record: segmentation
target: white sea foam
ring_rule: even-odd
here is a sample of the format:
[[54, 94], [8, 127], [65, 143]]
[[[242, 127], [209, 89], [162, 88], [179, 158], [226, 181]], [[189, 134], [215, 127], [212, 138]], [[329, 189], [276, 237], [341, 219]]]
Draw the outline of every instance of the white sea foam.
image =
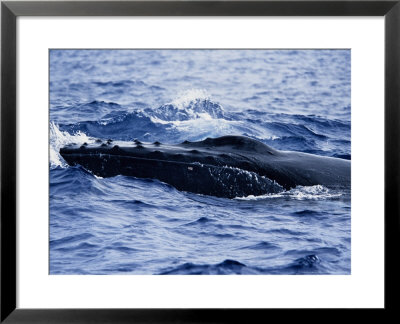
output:
[[77, 134], [72, 135], [65, 131], [61, 131], [55, 123], [51, 121], [50, 126], [50, 143], [49, 148], [50, 152], [50, 168], [61, 167], [66, 167], [67, 164], [62, 157], [59, 152], [60, 148], [64, 147], [65, 145], [74, 143], [79, 144], [88, 143], [93, 143], [96, 139], [88, 137], [85, 133], [79, 132], [75, 133]]
[[180, 121], [196, 119], [209, 119], [207, 120], [222, 118], [224, 117], [224, 111], [221, 105], [212, 101], [206, 91], [202, 89], [191, 89], [182, 92], [174, 99], [172, 101], [162, 105], [156, 109], [152, 110], [149, 115], [149, 111], [144, 110], [143, 113], [154, 121], [159, 122], [165, 121], [169, 122], [174, 121]]
[[210, 100], [210, 96], [206, 90], [204, 89], [190, 89], [180, 92], [178, 95], [174, 100], [172, 100], [170, 104], [171, 104], [182, 110], [186, 109], [191, 103], [200, 100]]
[[211, 99], [209, 94], [208, 94], [207, 90], [203, 89], [189, 89], [179, 92], [178, 94], [175, 99], [174, 99], [169, 103], [180, 109], [184, 109], [188, 106], [194, 101], [201, 100], [209, 100]]
[[246, 197], [237, 197], [234, 199], [243, 200], [259, 200], [275, 198], [288, 198], [298, 200], [314, 200], [336, 198], [342, 196], [342, 193], [338, 193], [337, 191], [333, 191], [321, 185], [316, 185], [312, 186], [298, 186], [295, 188], [287, 191], [283, 191], [279, 193], [261, 195], [259, 196], [255, 196], [251, 195]]

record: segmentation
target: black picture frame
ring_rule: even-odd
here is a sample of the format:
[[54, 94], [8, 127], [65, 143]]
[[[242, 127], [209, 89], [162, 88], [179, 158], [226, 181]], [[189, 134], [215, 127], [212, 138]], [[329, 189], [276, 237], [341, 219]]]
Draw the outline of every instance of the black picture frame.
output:
[[[16, 308], [16, 202], [17, 179], [16, 168], [16, 127], [16, 18], [20, 16], [384, 16], [385, 20], [385, 173], [385, 295], [384, 309], [376, 309], [373, 313], [368, 310], [364, 313], [371, 319], [372, 314], [376, 314], [380, 320], [384, 321], [381, 316], [396, 312], [399, 281], [398, 269], [395, 264], [398, 258], [400, 223], [399, 165], [400, 147], [399, 135], [400, 123], [400, 0], [388, 1], [384, 0], [378, 1], [328, 1], [314, 0], [308, 1], [263, 0], [255, 1], [164, 1], [1, 1], [1, 242], [1, 303], [0, 321], [6, 323], [170, 323], [238, 322], [246, 318], [245, 322], [265, 322], [272, 315], [286, 316], [288, 309], [84, 309], [24, 309]], [[305, 310], [295, 309], [289, 314], [310, 320], [317, 315], [307, 313], [314, 310]], [[360, 311], [346, 309], [346, 313]], [[324, 319], [318, 316], [315, 320]], [[332, 310], [324, 310], [332, 314]]]

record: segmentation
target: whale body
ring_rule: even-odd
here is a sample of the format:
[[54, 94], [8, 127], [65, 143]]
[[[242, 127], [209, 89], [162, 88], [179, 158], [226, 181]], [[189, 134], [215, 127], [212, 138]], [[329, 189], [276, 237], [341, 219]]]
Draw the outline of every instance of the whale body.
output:
[[156, 179], [171, 185], [178, 190], [213, 196], [231, 198], [276, 193], [299, 186], [323, 185], [329, 188], [350, 188], [351, 164], [349, 160], [320, 156], [298, 152], [279, 151], [259, 141], [243, 136], [224, 136], [216, 138], [208, 138], [202, 141], [194, 142], [186, 141], [177, 145], [169, 145], [158, 143], [142, 143], [136, 140], [132, 142], [115, 142], [111, 140], [104, 142], [99, 140], [93, 144], [76, 145], [72, 144], [61, 149], [60, 154], [69, 165], [80, 165], [97, 176], [108, 177], [119, 175]]

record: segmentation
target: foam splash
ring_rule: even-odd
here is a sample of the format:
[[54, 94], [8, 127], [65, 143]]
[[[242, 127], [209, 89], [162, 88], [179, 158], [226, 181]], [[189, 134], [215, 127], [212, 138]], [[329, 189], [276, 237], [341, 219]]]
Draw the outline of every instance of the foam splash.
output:
[[175, 99], [154, 109], [147, 108], [141, 111], [144, 116], [149, 118], [152, 123], [164, 125], [166, 131], [175, 134], [181, 134], [179, 140], [200, 140], [209, 137], [216, 137], [232, 133], [238, 133], [237, 128], [240, 122], [231, 120], [225, 116], [224, 108], [218, 103], [211, 100], [209, 95], [205, 89], [191, 89], [180, 92]]
[[237, 197], [234, 199], [243, 200], [259, 200], [275, 198], [288, 198], [296, 200], [321, 200], [335, 198], [342, 196], [342, 193], [334, 192], [325, 187], [321, 185], [316, 185], [312, 186], [298, 186], [295, 188], [290, 190], [277, 193], [261, 195], [259, 196], [255, 196], [251, 195], [246, 197]]
[[67, 164], [61, 156], [59, 152], [60, 148], [64, 147], [65, 145], [74, 143], [79, 144], [88, 143], [94, 143], [95, 139], [89, 137], [85, 134], [79, 131], [76, 134], [72, 135], [65, 131], [61, 131], [55, 123], [51, 121], [50, 126], [50, 145], [49, 149], [50, 161], [50, 168], [60, 167], [64, 168], [67, 167]]
[[196, 101], [206, 100], [210, 100], [210, 96], [209, 95], [205, 89], [189, 89], [179, 93], [177, 97], [169, 104], [171, 104], [183, 110], [193, 102]]
[[198, 119], [203, 119], [208, 120], [222, 118], [224, 117], [224, 111], [221, 105], [212, 101], [205, 90], [191, 89], [180, 93], [177, 98], [155, 109], [145, 109], [144, 114], [151, 118], [154, 121], [160, 122], [165, 121], [171, 122], [172, 121], [182, 121]]

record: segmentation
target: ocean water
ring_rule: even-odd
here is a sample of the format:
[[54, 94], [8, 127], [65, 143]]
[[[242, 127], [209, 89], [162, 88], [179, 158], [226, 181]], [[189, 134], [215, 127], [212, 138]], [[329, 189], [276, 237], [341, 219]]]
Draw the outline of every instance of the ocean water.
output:
[[280, 150], [296, 151], [351, 160], [351, 81], [350, 50], [50, 50], [50, 214], [49, 218], [50, 274], [134, 274], [252, 274], [267, 275], [290, 274], [351, 274], [351, 200], [350, 189], [333, 190], [320, 185], [296, 188], [276, 194], [228, 199], [183, 192], [157, 180], [119, 176], [108, 178], [98, 178], [80, 166], [69, 167], [59, 153], [59, 149], [70, 143], [94, 143], [97, 139], [156, 141], [173, 144], [226, 135], [244, 135], [258, 140]]

